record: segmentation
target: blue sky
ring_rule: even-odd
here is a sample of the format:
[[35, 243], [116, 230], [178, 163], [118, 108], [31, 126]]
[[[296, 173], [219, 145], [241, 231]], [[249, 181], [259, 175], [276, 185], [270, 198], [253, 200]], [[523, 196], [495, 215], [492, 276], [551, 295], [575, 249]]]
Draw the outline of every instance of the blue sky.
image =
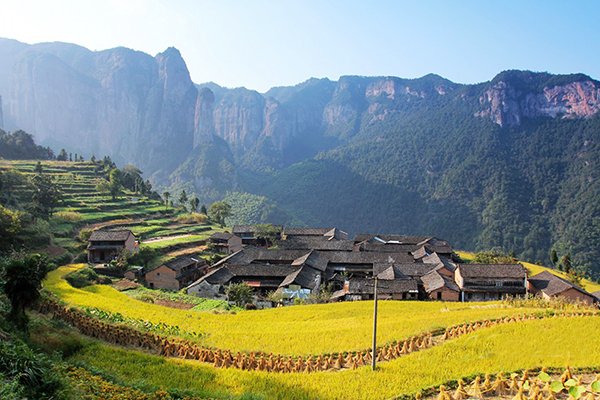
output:
[[341, 75], [391, 75], [409, 78], [436, 73], [456, 82], [469, 83], [485, 81], [504, 69], [526, 69], [556, 73], [582, 72], [600, 80], [600, 1], [467, 0], [443, 1], [421, 0], [417, 1], [263, 0], [101, 0], [54, 0], [50, 1], [2, 0], [0, 16], [0, 36], [32, 43], [47, 41], [62, 41], [76, 43], [94, 50], [123, 46], [155, 54], [170, 46], [178, 47], [186, 61], [193, 80], [197, 83], [211, 81], [230, 87], [245, 86], [262, 92], [273, 86], [296, 84], [310, 77], [325, 77], [336, 79]]

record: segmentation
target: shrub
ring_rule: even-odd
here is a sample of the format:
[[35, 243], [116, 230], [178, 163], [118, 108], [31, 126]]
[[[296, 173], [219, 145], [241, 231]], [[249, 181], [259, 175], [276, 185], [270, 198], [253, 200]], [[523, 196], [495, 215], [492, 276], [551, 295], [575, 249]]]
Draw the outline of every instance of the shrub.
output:
[[242, 307], [252, 302], [253, 297], [253, 293], [252, 288], [245, 283], [235, 283], [229, 285], [226, 290], [226, 294], [230, 302], [234, 302], [237, 306]]
[[0, 394], [3, 398], [28, 398], [35, 399], [54, 398], [62, 385], [60, 380], [53, 369], [51, 360], [44, 355], [36, 353], [24, 343], [17, 341], [2, 341], [0, 344], [0, 381], [8, 381], [7, 385], [1, 384]]
[[88, 258], [88, 256], [86, 252], [84, 251], [82, 252], [81, 252], [74, 258], [72, 262], [75, 263], [86, 263]]
[[100, 279], [97, 273], [90, 267], [88, 267], [72, 272], [66, 275], [65, 278], [70, 285], [76, 288], [80, 288], [98, 283], [100, 283]]
[[208, 218], [205, 214], [198, 213], [192, 212], [194, 213], [190, 213], [182, 214], [176, 217], [176, 221], [179, 223], [184, 224], [203, 224], [207, 222]]
[[87, 242], [89, 239], [93, 230], [89, 228], [82, 228], [79, 232], [78, 236], [80, 241], [85, 242]]
[[73, 256], [70, 252], [67, 251], [62, 254], [58, 256], [52, 258], [52, 262], [58, 265], [65, 265], [71, 263]]
[[71, 222], [77, 222], [81, 221], [82, 217], [80, 213], [72, 211], [59, 211], [54, 214], [56, 218], [61, 219], [64, 221]]

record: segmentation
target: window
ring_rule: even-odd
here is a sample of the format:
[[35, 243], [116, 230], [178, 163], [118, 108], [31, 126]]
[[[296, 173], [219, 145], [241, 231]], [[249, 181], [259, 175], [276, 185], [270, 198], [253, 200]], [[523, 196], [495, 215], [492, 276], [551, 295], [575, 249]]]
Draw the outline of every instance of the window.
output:
[[156, 275], [159, 276], [160, 276], [160, 272], [157, 272]]
[[442, 292], [437, 292], [437, 300], [442, 300]]

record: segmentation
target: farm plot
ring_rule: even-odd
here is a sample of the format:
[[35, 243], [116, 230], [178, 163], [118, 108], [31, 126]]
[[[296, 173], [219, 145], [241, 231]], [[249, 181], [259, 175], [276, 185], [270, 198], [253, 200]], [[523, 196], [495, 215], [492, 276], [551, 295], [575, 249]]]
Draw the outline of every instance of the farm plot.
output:
[[[293, 355], [303, 355], [366, 349], [370, 346], [371, 334], [372, 303], [368, 302], [355, 302], [287, 307], [267, 310], [245, 311], [232, 315], [221, 315], [173, 309], [134, 300], [108, 286], [99, 285], [78, 289], [72, 287], [63, 278], [68, 272], [82, 268], [81, 264], [58, 268], [49, 274], [44, 286], [69, 305], [99, 308], [108, 312], [121, 313], [126, 317], [177, 326], [183, 331], [203, 333], [203, 345], [244, 352], [259, 351]], [[459, 303], [382, 301], [380, 307], [378, 338], [381, 345], [425, 332], [461, 323], [528, 313], [545, 312], [545, 308], [541, 306], [512, 307], [504, 303]]]
[[[71, 356], [68, 361], [89, 367], [148, 392], [154, 391], [159, 388], [183, 391], [189, 395], [229, 398], [241, 396], [248, 398], [281, 399], [388, 399], [403, 395], [412, 395], [421, 390], [472, 375], [489, 373], [494, 375], [500, 372], [539, 367], [600, 367], [600, 317], [579, 317], [566, 319], [556, 318], [516, 323], [487, 328], [428, 349], [380, 365], [376, 372], [372, 372], [368, 367], [338, 372], [283, 374], [232, 369], [218, 369], [192, 361], [165, 358], [116, 347], [85, 339], [85, 345]], [[587, 340], [573, 343], [573, 337], [586, 336]], [[305, 336], [304, 343], [308, 346], [312, 340]]]

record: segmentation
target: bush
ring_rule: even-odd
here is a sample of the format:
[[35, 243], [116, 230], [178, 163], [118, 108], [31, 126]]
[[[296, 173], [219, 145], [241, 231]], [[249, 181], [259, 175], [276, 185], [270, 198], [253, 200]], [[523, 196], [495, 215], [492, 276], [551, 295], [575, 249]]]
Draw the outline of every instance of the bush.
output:
[[90, 267], [87, 267], [82, 269], [72, 272], [66, 275], [65, 278], [70, 285], [76, 288], [80, 288], [98, 283], [102, 281], [96, 272]]
[[226, 290], [226, 294], [230, 302], [234, 302], [237, 306], [242, 307], [252, 302], [253, 296], [253, 292], [252, 288], [245, 283], [233, 283], [228, 286]]
[[88, 259], [88, 257], [87, 252], [83, 251], [84, 252], [81, 252], [74, 258], [72, 262], [75, 263], [86, 263]]
[[208, 218], [205, 214], [197, 213], [193, 212], [195, 213], [190, 213], [182, 214], [176, 217], [176, 221], [179, 223], [184, 224], [203, 224], [207, 222]]
[[80, 241], [83, 242], [87, 242], [89, 239], [93, 230], [89, 228], [82, 228], [79, 232], [78, 236]]
[[81, 221], [82, 217], [80, 213], [72, 211], [59, 211], [54, 214], [55, 217], [64, 221], [71, 222], [77, 222]]
[[57, 265], [64, 265], [68, 264], [72, 262], [73, 256], [70, 252], [66, 251], [64, 253], [51, 259], [52, 262]]
[[44, 355], [36, 353], [24, 343], [17, 341], [4, 341], [0, 343], [0, 383], [0, 395], [2, 399], [20, 398], [43, 399], [55, 398], [57, 393], [61, 389], [62, 384], [56, 373], [53, 369], [51, 360]]

